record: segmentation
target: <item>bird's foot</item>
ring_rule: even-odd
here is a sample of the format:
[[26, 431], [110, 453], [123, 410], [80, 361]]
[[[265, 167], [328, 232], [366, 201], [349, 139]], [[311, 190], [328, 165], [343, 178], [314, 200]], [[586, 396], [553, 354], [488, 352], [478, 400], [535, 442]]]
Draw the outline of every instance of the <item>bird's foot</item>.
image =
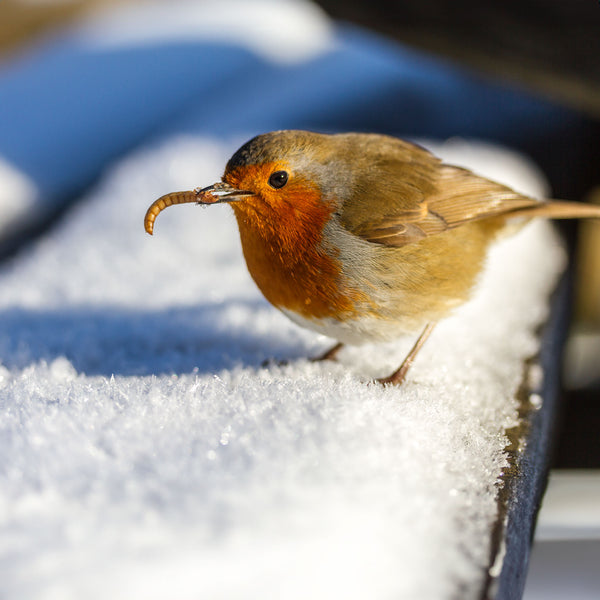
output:
[[402, 384], [406, 377], [408, 371], [412, 365], [418, 353], [428, 338], [435, 327], [435, 323], [428, 323], [425, 327], [421, 334], [415, 343], [411, 350], [397, 370], [387, 377], [376, 379], [375, 382], [385, 385], [398, 385]]

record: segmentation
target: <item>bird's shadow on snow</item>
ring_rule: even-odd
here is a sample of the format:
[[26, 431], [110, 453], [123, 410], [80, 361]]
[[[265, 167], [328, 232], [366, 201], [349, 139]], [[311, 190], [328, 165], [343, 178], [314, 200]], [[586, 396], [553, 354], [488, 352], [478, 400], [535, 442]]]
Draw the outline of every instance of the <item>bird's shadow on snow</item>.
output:
[[265, 360], [276, 359], [291, 360], [306, 356], [309, 351], [291, 329], [273, 324], [272, 308], [263, 303], [247, 301], [229, 301], [225, 303], [204, 304], [197, 307], [176, 307], [168, 309], [139, 311], [113, 307], [87, 307], [45, 310], [14, 308], [0, 312], [0, 363], [9, 368], [24, 368], [29, 364], [41, 361], [50, 362], [59, 357], [66, 357], [78, 372], [94, 375], [151, 375], [213, 372], [238, 366], [259, 367]]

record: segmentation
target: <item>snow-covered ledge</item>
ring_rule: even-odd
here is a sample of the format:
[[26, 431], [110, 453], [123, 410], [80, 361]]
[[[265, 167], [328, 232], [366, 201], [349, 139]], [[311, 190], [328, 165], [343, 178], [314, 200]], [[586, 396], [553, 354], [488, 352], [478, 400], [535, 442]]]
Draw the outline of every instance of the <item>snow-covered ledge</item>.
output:
[[[508, 454], [526, 406], [527, 419], [543, 411], [544, 372], [535, 366], [550, 298], [565, 264], [565, 252], [550, 225], [536, 222], [494, 248], [477, 296], [435, 331], [401, 388], [385, 388], [364, 383], [395, 368], [412, 342], [344, 350], [338, 363], [313, 364], [305, 358], [325, 349], [329, 341], [297, 328], [262, 299], [245, 271], [233, 217], [225, 205], [204, 210], [189, 205], [165, 212], [153, 239], [143, 233], [142, 220], [147, 204], [164, 192], [214, 182], [239, 139], [224, 145], [205, 139], [183, 138], [140, 152], [119, 164], [61, 226], [0, 269], [0, 509], [1, 596], [8, 598], [115, 599], [382, 598], [409, 599], [476, 598], [493, 594], [506, 557], [506, 482], [518, 481], [523, 446]], [[435, 150], [529, 193], [543, 193], [543, 184], [523, 159], [496, 148], [454, 141]], [[260, 366], [268, 358], [288, 359], [288, 367]]]

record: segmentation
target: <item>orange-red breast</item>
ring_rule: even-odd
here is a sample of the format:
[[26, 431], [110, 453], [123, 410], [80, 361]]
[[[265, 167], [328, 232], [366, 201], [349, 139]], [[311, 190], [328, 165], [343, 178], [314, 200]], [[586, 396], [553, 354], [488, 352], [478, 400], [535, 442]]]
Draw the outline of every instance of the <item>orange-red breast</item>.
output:
[[336, 339], [339, 343], [322, 357], [332, 359], [342, 345], [391, 340], [399, 336], [423, 332], [400, 368], [381, 382], [401, 383], [413, 359], [437, 321], [468, 299], [484, 264], [487, 248], [510, 221], [532, 217], [567, 218], [600, 217], [600, 207], [572, 202], [540, 202], [462, 168], [447, 165], [421, 147], [393, 137], [355, 133], [327, 135], [303, 131], [279, 131], [257, 136], [241, 147], [228, 162], [221, 182], [205, 188], [168, 194], [155, 201], [146, 212], [145, 230], [152, 235], [155, 218], [168, 205], [190, 202], [203, 204], [230, 203], [237, 219], [243, 251], [250, 274], [267, 299], [298, 324]]

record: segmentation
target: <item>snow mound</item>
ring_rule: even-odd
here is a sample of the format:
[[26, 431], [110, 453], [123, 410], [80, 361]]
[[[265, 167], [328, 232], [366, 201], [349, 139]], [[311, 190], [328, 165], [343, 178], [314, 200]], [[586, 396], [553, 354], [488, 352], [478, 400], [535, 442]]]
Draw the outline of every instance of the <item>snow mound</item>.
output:
[[[241, 141], [183, 137], [140, 151], [118, 164], [97, 188], [52, 231], [0, 269], [0, 452], [3, 458], [0, 487], [0, 595], [4, 598], [54, 599], [331, 598], [444, 598], [455, 596], [458, 584], [474, 591], [482, 585], [490, 550], [489, 530], [496, 517], [496, 494], [506, 461], [506, 432], [517, 420], [515, 393], [522, 379], [522, 363], [539, 348], [535, 332], [547, 314], [547, 300], [566, 259], [551, 226], [538, 222], [496, 245], [476, 298], [436, 329], [402, 387], [385, 389], [365, 382], [395, 369], [414, 340], [342, 351], [339, 363], [313, 364], [306, 358], [325, 349], [331, 341], [297, 328], [263, 300], [245, 269], [234, 219], [228, 206], [171, 208], [160, 215], [154, 237], [145, 235], [142, 223], [147, 206], [162, 193], [218, 181], [227, 158]], [[505, 167], [501, 180], [518, 187], [524, 183], [501, 159], [511, 156], [499, 148], [478, 156]], [[261, 366], [270, 358], [288, 360], [288, 366]], [[465, 142], [469, 154], [478, 146]]]

